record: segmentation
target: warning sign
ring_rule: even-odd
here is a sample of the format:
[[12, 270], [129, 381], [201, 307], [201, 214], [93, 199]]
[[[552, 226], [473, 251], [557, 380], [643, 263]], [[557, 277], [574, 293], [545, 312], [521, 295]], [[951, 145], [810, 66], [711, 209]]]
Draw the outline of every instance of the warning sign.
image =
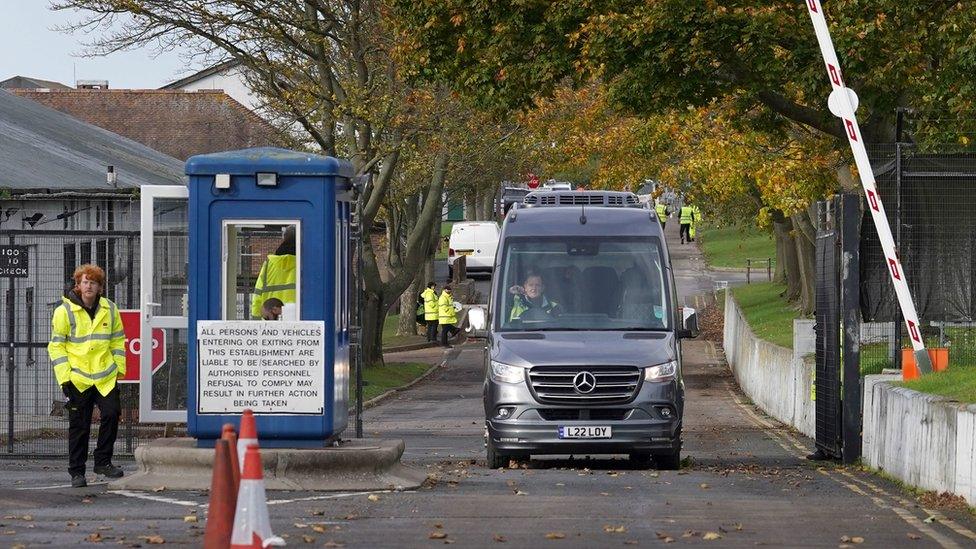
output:
[[325, 400], [324, 321], [199, 321], [197, 328], [198, 357], [197, 368], [198, 414], [240, 413], [245, 409], [252, 409], [255, 413], [284, 415], [323, 414]]

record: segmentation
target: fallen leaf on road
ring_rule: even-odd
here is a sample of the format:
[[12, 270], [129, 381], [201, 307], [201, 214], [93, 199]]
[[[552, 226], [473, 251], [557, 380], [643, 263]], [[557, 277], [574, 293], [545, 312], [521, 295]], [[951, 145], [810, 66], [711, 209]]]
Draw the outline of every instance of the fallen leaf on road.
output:
[[371, 494], [366, 498], [370, 501], [376, 502], [377, 501], [380, 499], [378, 495], [374, 494]]
[[160, 486], [153, 489], [153, 492], [161, 492], [165, 490], [167, 488], [164, 486]]
[[851, 538], [851, 542], [855, 544], [861, 544], [865, 542], [864, 538], [859, 536], [856, 536]]
[[154, 535], [152, 536], [140, 536], [139, 539], [143, 539], [146, 543], [151, 544], [165, 544], [165, 539], [158, 535]]
[[711, 487], [706, 483], [701, 483], [700, 486], [701, 489], [708, 489]]
[[520, 490], [515, 490], [514, 493], [518, 496], [524, 496], [529, 494], [525, 492]]
[[434, 531], [436, 532], [431, 532], [428, 537], [430, 539], [443, 539], [447, 538], [447, 534], [444, 532]]
[[32, 521], [33, 519], [34, 518], [30, 515], [24, 515], [19, 519], [26, 521]]
[[88, 504], [92, 503], [92, 500], [89, 498], [83, 498], [81, 501], [81, 503]]
[[99, 543], [103, 540], [102, 536], [99, 532], [95, 532], [86, 537], [85, 540], [89, 542], [95, 543]]
[[349, 514], [344, 517], [345, 520], [356, 520], [359, 518], [358, 515], [354, 514]]
[[343, 547], [346, 545], [344, 544], [345, 543], [332, 541], [330, 540], [324, 544], [324, 547]]
[[615, 477], [619, 476], [619, 473], [618, 473], [614, 471], [608, 471], [607, 474], [608, 476]]
[[16, 535], [16, 531], [12, 530], [6, 530], [2, 532], [2, 535]]
[[312, 530], [319, 533], [324, 533], [327, 531], [327, 527], [324, 525], [312, 525]]
[[307, 535], [303, 535], [302, 538], [304, 542], [310, 544], [315, 542], [316, 538], [313, 536]]
[[604, 531], [608, 533], [622, 533], [626, 531], [626, 529], [623, 525], [617, 526], [605, 525], [603, 528]]
[[931, 523], [936, 522], [937, 519], [933, 516], [930, 516], [923, 520], [924, 523]]
[[907, 536], [908, 538], [914, 540], [918, 540], [922, 538], [918, 535], [913, 533], [908, 533]]
[[78, 523], [73, 521], [68, 521], [66, 524], [67, 527], [74, 527], [78, 526]]
[[11, 549], [25, 549], [28, 547], [24, 544], [18, 543], [11, 546]]
[[507, 540], [504, 536], [496, 534], [492, 537], [495, 542], [503, 543], [507, 542]]
[[443, 524], [441, 523], [435, 523], [433, 526], [434, 528], [441, 529], [443, 528]]
[[302, 523], [294, 523], [294, 527], [301, 529], [307, 528], [308, 526], [308, 524]]
[[198, 522], [198, 517], [194, 515], [188, 515], [183, 517], [183, 521], [186, 523], [193, 523]]
[[702, 540], [711, 541], [721, 539], [722, 537], [721, 535], [715, 532], [706, 532], [703, 536]]
[[97, 530], [102, 531], [112, 530], [114, 528], [111, 526], [105, 525], [97, 527]]
[[635, 540], [625, 540], [624, 543], [626, 545], [637, 545], [639, 541]]
[[550, 532], [545, 535], [546, 540], [547, 539], [554, 540], [559, 539], [563, 539], [565, 538], [565, 534], [560, 532]]
[[847, 543], [851, 542], [851, 537], [846, 535], [845, 535], [841, 537], [840, 540], [843, 543]]
[[600, 495], [603, 496], [609, 496], [610, 494], [606, 492], [601, 492]]
[[741, 523], [735, 523], [735, 530], [738, 531], [742, 531], [743, 527]]
[[684, 538], [694, 537], [700, 535], [699, 532], [692, 530], [686, 530], [682, 535], [683, 539]]
[[315, 510], [311, 512], [312, 516], [324, 516], [325, 513], [324, 510]]

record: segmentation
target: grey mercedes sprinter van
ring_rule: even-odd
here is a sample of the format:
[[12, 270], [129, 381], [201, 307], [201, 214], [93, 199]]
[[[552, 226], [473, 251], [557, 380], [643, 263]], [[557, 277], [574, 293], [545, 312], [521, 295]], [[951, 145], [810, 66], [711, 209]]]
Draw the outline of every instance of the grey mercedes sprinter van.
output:
[[697, 337], [697, 319], [692, 309], [679, 310], [668, 252], [657, 216], [641, 205], [633, 193], [598, 191], [536, 191], [506, 215], [501, 232], [488, 310], [469, 310], [469, 332], [485, 339], [484, 407], [486, 415], [485, 438], [488, 467], [506, 466], [510, 459], [541, 455], [627, 454], [636, 463], [668, 469], [679, 468], [684, 400], [680, 338]]

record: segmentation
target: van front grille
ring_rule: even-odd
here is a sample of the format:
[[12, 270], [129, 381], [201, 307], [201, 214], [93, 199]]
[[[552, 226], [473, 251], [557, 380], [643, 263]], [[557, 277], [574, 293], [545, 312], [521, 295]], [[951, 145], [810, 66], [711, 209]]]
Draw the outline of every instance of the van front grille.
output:
[[548, 408], [546, 409], [538, 409], [538, 412], [543, 419], [547, 421], [568, 421], [585, 420], [600, 421], [620, 421], [624, 419], [631, 410], [627, 408], [597, 408], [589, 409], [567, 408]]
[[[539, 402], [548, 403], [575, 403], [598, 404], [624, 402], [632, 399], [640, 384], [641, 370], [632, 366], [535, 366], [528, 371], [531, 388]], [[592, 390], [585, 383], [581, 390], [576, 382], [589, 377], [584, 375], [577, 379], [578, 374], [585, 373], [592, 374]]]

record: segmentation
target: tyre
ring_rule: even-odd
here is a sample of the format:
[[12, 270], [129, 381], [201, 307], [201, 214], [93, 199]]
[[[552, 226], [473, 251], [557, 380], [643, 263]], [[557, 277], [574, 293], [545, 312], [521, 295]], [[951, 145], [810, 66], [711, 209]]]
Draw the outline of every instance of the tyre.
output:
[[489, 468], [496, 469], [508, 466], [511, 459], [510, 455], [498, 451], [495, 447], [493, 442], [489, 439], [486, 445], [486, 466]]
[[658, 469], [663, 470], [676, 470], [680, 469], [681, 461], [681, 450], [679, 448], [670, 452], [661, 454], [654, 454], [653, 457]]

